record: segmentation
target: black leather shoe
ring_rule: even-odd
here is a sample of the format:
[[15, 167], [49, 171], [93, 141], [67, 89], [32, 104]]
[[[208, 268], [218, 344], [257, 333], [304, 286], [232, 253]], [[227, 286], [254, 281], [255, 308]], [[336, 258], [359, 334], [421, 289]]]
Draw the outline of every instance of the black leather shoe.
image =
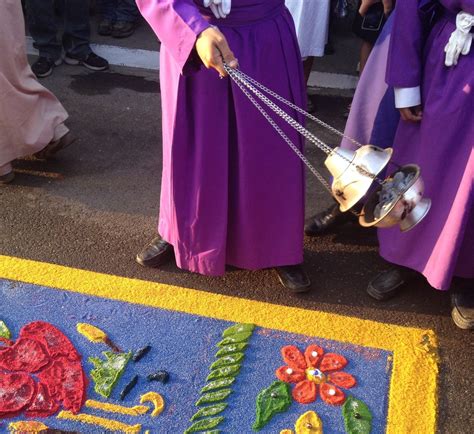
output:
[[136, 257], [136, 261], [141, 265], [145, 267], [149, 267], [154, 268], [161, 266], [168, 262], [174, 258], [174, 251], [173, 246], [164, 240], [160, 237], [155, 237]]
[[275, 268], [279, 278], [281, 284], [286, 288], [290, 290], [295, 293], [300, 293], [309, 291], [311, 286], [311, 282], [309, 278], [301, 265], [293, 265], [289, 266], [283, 266]]
[[336, 204], [306, 220], [304, 230], [306, 235], [312, 237], [320, 235], [336, 227], [352, 221], [357, 221], [356, 216], [349, 211], [344, 213], [340, 211], [338, 204]]
[[452, 318], [454, 322], [459, 328], [463, 329], [470, 330], [474, 329], [474, 288], [471, 288], [470, 290], [454, 293], [451, 298], [453, 307], [451, 312]]
[[402, 290], [404, 285], [418, 276], [416, 271], [407, 268], [395, 266], [377, 275], [368, 285], [367, 292], [370, 296], [380, 301], [387, 300], [395, 296]]

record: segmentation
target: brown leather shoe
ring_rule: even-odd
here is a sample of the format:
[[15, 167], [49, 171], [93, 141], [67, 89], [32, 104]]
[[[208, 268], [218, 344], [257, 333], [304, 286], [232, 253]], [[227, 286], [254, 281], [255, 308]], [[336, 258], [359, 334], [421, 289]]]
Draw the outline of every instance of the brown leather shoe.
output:
[[174, 258], [174, 250], [173, 246], [164, 240], [160, 237], [155, 237], [136, 257], [136, 262], [141, 265], [145, 267], [155, 268], [163, 265], [170, 261]]
[[52, 141], [44, 148], [40, 151], [34, 154], [33, 156], [38, 159], [44, 160], [50, 158], [63, 149], [71, 145], [76, 139], [76, 138], [72, 136], [70, 132], [68, 132], [62, 137], [58, 140]]
[[295, 293], [301, 293], [309, 291], [311, 287], [311, 282], [305, 271], [301, 265], [293, 265], [289, 266], [285, 266], [277, 267], [275, 269], [278, 275], [281, 284], [292, 292]]
[[[474, 329], [474, 284], [471, 288], [461, 291], [454, 293], [451, 298], [452, 304], [452, 310], [451, 314], [454, 322], [460, 329], [470, 330]], [[470, 280], [474, 283], [474, 279]]]

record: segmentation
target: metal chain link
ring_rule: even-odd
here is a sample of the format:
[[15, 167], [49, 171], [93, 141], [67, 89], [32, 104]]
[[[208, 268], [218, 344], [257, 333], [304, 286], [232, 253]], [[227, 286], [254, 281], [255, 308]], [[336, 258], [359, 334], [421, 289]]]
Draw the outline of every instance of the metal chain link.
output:
[[358, 147], [365, 146], [359, 142], [355, 139], [350, 137], [328, 124], [311, 114], [307, 112], [298, 106], [282, 97], [273, 91], [269, 89], [263, 85], [239, 70], [234, 70], [238, 76], [239, 75], [253, 85], [267, 93], [274, 98], [292, 108], [301, 114], [315, 122], [333, 133], [350, 141]]
[[[375, 175], [371, 173], [364, 168], [357, 165], [343, 155], [334, 150], [307, 130], [294, 119], [249, 83], [246, 77], [248, 76], [240, 71], [224, 65], [226, 70], [235, 83], [240, 83], [246, 87], [252, 92], [273, 111], [283, 119], [298, 132], [324, 152], [327, 154], [334, 153], [350, 164], [355, 166], [358, 171], [365, 176], [369, 177], [382, 185], [384, 181], [380, 179]], [[296, 109], [296, 110], [313, 118], [313, 117], [297, 106], [281, 97], [280, 96], [249, 77], [252, 82], [257, 83], [258, 86], [265, 89], [277, 99]], [[331, 130], [333, 130], [340, 135], [344, 135], [334, 128], [327, 125]], [[328, 125], [318, 119], [315, 118], [319, 122]], [[363, 145], [358, 144], [359, 147]]]
[[[309, 161], [300, 150], [282, 130], [265, 110], [255, 99], [245, 87], [243, 83], [239, 80], [234, 80], [234, 81], [242, 91], [249, 99], [265, 118], [284, 140], [308, 168], [315, 176], [318, 180], [329, 192], [332, 196], [332, 190], [329, 184], [313, 165]], [[230, 70], [229, 74], [232, 78], [232, 73]]]

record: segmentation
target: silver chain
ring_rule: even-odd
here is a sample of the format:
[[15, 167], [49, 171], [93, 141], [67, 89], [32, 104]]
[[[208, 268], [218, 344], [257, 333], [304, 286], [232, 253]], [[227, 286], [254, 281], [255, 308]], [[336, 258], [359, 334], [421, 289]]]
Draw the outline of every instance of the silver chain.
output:
[[[254, 83], [260, 88], [265, 91], [278, 100], [288, 105], [313, 120], [341, 136], [346, 137], [344, 134], [315, 117], [306, 112], [302, 109], [275, 93], [240, 71], [224, 65], [225, 69], [236, 84], [243, 90], [244, 86], [253, 93], [266, 105], [274, 112], [284, 120], [304, 137], [314, 144], [326, 154], [335, 153], [341, 158], [350, 164], [355, 166], [360, 173], [371, 178], [381, 184], [384, 182], [362, 167], [356, 165], [350, 160], [343, 155], [334, 150], [307, 130], [294, 119], [264, 95], [249, 82], [250, 81]], [[244, 92], [263, 115], [261, 106], [257, 105], [255, 99], [250, 97], [250, 92]], [[309, 169], [314, 173], [314, 167], [308, 164], [303, 160]], [[352, 139], [348, 138], [361, 148], [362, 144]], [[271, 117], [266, 114], [265, 118], [270, 121]], [[280, 130], [276, 130], [281, 134]]]
[[[329, 192], [332, 196], [332, 190], [329, 184], [313, 165], [309, 161], [300, 150], [282, 130], [265, 110], [255, 99], [245, 87], [243, 83], [239, 80], [234, 80], [234, 81], [242, 91], [249, 99], [265, 118], [284, 140], [289, 146], [303, 162], [319, 181]], [[233, 78], [231, 70], [228, 74]]]
[[273, 91], [269, 89], [263, 85], [239, 70], [233, 70], [237, 72], [235, 73], [256, 87], [262, 90], [279, 101], [285, 104], [298, 112], [308, 118], [327, 129], [335, 134], [348, 140], [354, 144], [358, 147], [362, 147], [364, 145], [354, 139], [350, 137], [328, 124], [311, 114], [307, 112], [298, 106], [282, 97]]

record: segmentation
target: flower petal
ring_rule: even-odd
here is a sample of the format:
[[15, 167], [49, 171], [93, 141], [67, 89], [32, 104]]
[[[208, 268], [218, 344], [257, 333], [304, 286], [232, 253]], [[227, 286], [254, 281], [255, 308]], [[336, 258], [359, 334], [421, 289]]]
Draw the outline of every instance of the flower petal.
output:
[[279, 368], [275, 371], [275, 372], [278, 379], [287, 383], [297, 383], [306, 379], [306, 376], [304, 371], [300, 370], [296, 370], [291, 368], [287, 366], [283, 366]]
[[317, 368], [318, 364], [322, 357], [324, 353], [324, 350], [320, 347], [316, 345], [312, 344], [314, 345], [309, 345], [305, 351], [305, 359], [308, 367]]
[[324, 372], [338, 371], [344, 368], [348, 364], [347, 359], [343, 356], [338, 354], [332, 353], [328, 353], [323, 356], [319, 369]]
[[346, 398], [344, 393], [338, 387], [331, 385], [327, 383], [320, 384], [320, 396], [322, 400], [331, 405], [342, 405]]
[[296, 401], [302, 404], [307, 404], [311, 403], [315, 401], [317, 397], [317, 386], [313, 381], [305, 380], [298, 383], [294, 388], [292, 392], [292, 395], [295, 400]]
[[353, 387], [357, 384], [356, 380], [352, 375], [345, 372], [335, 372], [328, 375], [328, 380], [335, 385], [345, 389], [349, 389]]
[[293, 369], [304, 370], [307, 368], [306, 362], [304, 356], [300, 350], [295, 346], [286, 346], [281, 349], [281, 353], [284, 361], [288, 364], [289, 367]]

